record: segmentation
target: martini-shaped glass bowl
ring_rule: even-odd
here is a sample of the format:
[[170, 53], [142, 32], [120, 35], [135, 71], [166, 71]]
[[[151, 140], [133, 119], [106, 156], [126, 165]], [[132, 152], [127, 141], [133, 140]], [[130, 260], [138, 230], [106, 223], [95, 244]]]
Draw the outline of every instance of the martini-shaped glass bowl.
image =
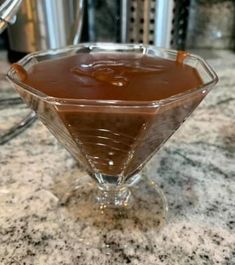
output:
[[[201, 86], [173, 96], [157, 101], [90, 100], [74, 99], [64, 98], [49, 97], [33, 87], [27, 86], [21, 79], [14, 66], [8, 71], [8, 77], [25, 102], [35, 111], [38, 117], [51, 132], [65, 147], [79, 163], [87, 173], [88, 178], [83, 176], [75, 178], [72, 182], [68, 179], [62, 178], [60, 193], [61, 204], [70, 208], [71, 212], [81, 219], [94, 220], [94, 211], [96, 220], [106, 211], [118, 212], [128, 220], [138, 219], [141, 223], [146, 222], [146, 217], [149, 221], [151, 215], [154, 220], [151, 224], [162, 223], [159, 215], [164, 217], [166, 206], [163, 196], [155, 184], [140, 172], [146, 163], [187, 118], [207, 94], [217, 81], [217, 76], [204, 60], [197, 56], [188, 54], [181, 63], [189, 65], [196, 69], [202, 80]], [[42, 61], [71, 56], [80, 53], [93, 53], [108, 52], [145, 54], [176, 61], [178, 52], [144, 45], [108, 44], [101, 44], [82, 44], [61, 49], [39, 52], [30, 54], [17, 63], [27, 71], [32, 65]], [[108, 226], [109, 219], [106, 214], [105, 220]], [[103, 212], [97, 214], [97, 210]], [[95, 187], [92, 183], [96, 183]]]

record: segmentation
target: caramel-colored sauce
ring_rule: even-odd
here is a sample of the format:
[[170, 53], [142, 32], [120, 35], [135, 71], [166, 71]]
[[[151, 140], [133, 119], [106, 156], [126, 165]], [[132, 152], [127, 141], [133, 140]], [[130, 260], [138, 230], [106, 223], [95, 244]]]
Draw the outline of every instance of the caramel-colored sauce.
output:
[[200, 86], [202, 83], [201, 79], [196, 70], [188, 65], [183, 64], [183, 60], [187, 54], [179, 52], [177, 57], [177, 61], [168, 60], [156, 57], [139, 54], [108, 53], [80, 54], [60, 59], [44, 61], [34, 65], [30, 68], [27, 75], [20, 69], [16, 67], [22, 79], [27, 84], [50, 96], [62, 98], [84, 99], [117, 100], [136, 100], [140, 101], [157, 100], [169, 97]]
[[189, 53], [184, 51], [178, 51], [177, 53], [176, 62], [180, 64], [183, 64], [184, 60], [189, 56]]
[[12, 66], [15, 70], [21, 82], [22, 81], [26, 81], [27, 77], [28, 79], [28, 74], [27, 72], [20, 64], [14, 63]]

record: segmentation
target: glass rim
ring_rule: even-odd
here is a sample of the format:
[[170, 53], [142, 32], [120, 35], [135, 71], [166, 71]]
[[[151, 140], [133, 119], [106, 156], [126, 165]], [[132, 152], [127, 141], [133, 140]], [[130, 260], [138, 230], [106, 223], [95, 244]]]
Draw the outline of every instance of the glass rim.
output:
[[[199, 61], [202, 66], [209, 76], [211, 80], [205, 83], [200, 86], [174, 95], [163, 99], [143, 101], [137, 100], [107, 100], [85, 99], [81, 99], [61, 98], [49, 96], [15, 78], [14, 79], [15, 69], [11, 66], [7, 73], [7, 79], [12, 82], [19, 86], [31, 94], [46, 102], [57, 105], [63, 105], [67, 104], [72, 105], [87, 105], [92, 106], [99, 105], [117, 107], [156, 107], [168, 104], [182, 99], [195, 94], [199, 92], [203, 93], [206, 89], [210, 88], [217, 83], [219, 79], [217, 75], [211, 67], [204, 59], [197, 55], [189, 53], [188, 59], [189, 58]], [[72, 45], [61, 48], [45, 50], [34, 52], [27, 55], [17, 62], [19, 64], [23, 66], [30, 60], [38, 56], [53, 55], [60, 54], [81, 48], [88, 48], [92, 50], [92, 48], [96, 48], [107, 49], [106, 51], [116, 51], [117, 48], [124, 49], [128, 52], [128, 50], [135, 49], [143, 49], [143, 55], [145, 50], [150, 49], [150, 48], [160, 52], [167, 53], [176, 56], [178, 51], [172, 49], [160, 48], [153, 45], [137, 44], [109, 43], [96, 42], [98, 43], [81, 43], [76, 45]]]

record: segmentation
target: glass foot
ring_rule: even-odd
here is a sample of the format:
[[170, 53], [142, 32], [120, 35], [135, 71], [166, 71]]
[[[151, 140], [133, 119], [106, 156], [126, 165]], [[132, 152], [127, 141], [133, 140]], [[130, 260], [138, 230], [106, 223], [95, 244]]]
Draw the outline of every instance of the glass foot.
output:
[[115, 205], [118, 207], [109, 207], [109, 205], [101, 203], [103, 196], [100, 196], [100, 191], [98, 191], [98, 200], [97, 197], [97, 184], [91, 180], [89, 176], [83, 176], [79, 178], [79, 184], [65, 194], [66, 187], [62, 184], [61, 189], [57, 189], [57, 195], [59, 198], [59, 203], [57, 209], [58, 219], [62, 229], [69, 241], [75, 244], [79, 242], [93, 248], [105, 249], [108, 253], [113, 248], [117, 249], [126, 247], [135, 249], [138, 246], [151, 248], [151, 239], [153, 234], [162, 227], [165, 222], [167, 213], [167, 204], [163, 193], [154, 182], [146, 177], [142, 176], [138, 182], [123, 191], [127, 199], [127, 205]]

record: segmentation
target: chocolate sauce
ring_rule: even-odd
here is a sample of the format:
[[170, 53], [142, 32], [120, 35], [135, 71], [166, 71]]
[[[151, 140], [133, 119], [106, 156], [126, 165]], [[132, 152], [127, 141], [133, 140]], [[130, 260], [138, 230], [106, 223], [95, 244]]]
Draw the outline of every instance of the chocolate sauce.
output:
[[[135, 100], [142, 101], [163, 99], [171, 96], [200, 86], [202, 82], [196, 70], [188, 65], [182, 64], [183, 60], [181, 58], [179, 63], [173, 61], [145, 55], [131, 54], [100, 53], [90, 54], [86, 53], [60, 59], [46, 61], [36, 64], [29, 70], [27, 79], [23, 81], [33, 87], [50, 96], [62, 98], [89, 99], [112, 100]], [[181, 55], [179, 58], [185, 57]]]
[[15, 70], [19, 78], [22, 82], [26, 81], [27, 77], [28, 79], [28, 74], [26, 70], [20, 65], [16, 63], [15, 62], [12, 66]]
[[176, 62], [180, 64], [183, 64], [184, 61], [188, 56], [190, 54], [184, 51], [178, 51], [177, 53]]
[[[90, 172], [100, 173], [107, 176], [123, 176], [128, 177], [134, 174], [154, 152], [160, 148], [161, 144], [167, 140], [205, 96], [199, 92], [195, 94], [157, 107], [148, 108], [143, 106], [133, 107], [129, 106], [115, 107], [96, 104], [84, 106], [79, 105], [79, 102], [72, 105], [68, 104], [54, 105], [49, 103], [43, 108], [35, 109], [43, 121], [57, 137], [67, 144], [68, 148], [75, 157], [82, 162]], [[28, 71], [27, 77], [22, 81], [47, 95], [60, 98], [103, 100], [124, 100], [128, 102], [133, 101], [150, 101], [162, 99], [202, 86], [202, 80], [195, 69], [183, 63], [186, 56], [181, 54], [177, 57], [178, 61], [169, 60], [140, 54], [106, 53], [82, 54], [41, 62], [32, 66]]]

